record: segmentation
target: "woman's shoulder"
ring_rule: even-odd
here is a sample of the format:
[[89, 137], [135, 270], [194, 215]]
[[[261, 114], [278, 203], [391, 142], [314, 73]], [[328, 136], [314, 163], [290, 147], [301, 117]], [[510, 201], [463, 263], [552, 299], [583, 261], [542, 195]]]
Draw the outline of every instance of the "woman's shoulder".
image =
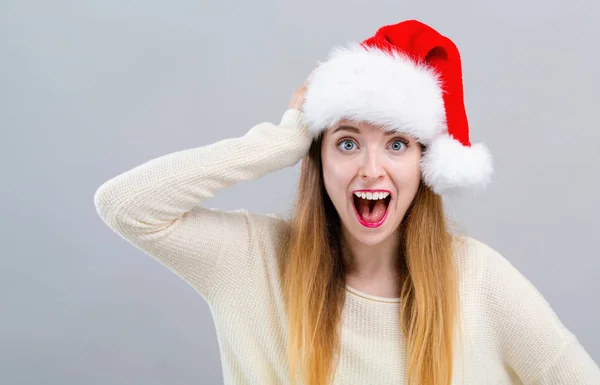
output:
[[469, 235], [460, 234], [453, 237], [453, 248], [458, 268], [461, 273], [475, 273], [483, 268], [484, 264], [489, 263], [495, 259], [504, 258], [499, 252], [486, 243]]
[[483, 241], [468, 235], [461, 234], [454, 237], [453, 248], [455, 252], [455, 258], [459, 275], [462, 280], [479, 285], [490, 283], [489, 277], [497, 273], [502, 273], [520, 274], [506, 257], [494, 247]]
[[[263, 282], [265, 278], [271, 275], [264, 270], [277, 268], [277, 263], [285, 251], [289, 241], [289, 221], [284, 214], [276, 213], [261, 213], [243, 208], [232, 210], [214, 210], [219, 218], [220, 227], [219, 242], [221, 246], [213, 272], [212, 282], [245, 282], [249, 284], [253, 282]], [[223, 300], [218, 292], [227, 286], [221, 285], [213, 291], [211, 301]]]
[[544, 378], [549, 383], [567, 383], [569, 378], [581, 378], [577, 383], [598, 383], [594, 379], [599, 378], [600, 373], [587, 352], [579, 342], [576, 335], [568, 329], [558, 316], [549, 302], [527, 277], [499, 252], [482, 241], [466, 236], [456, 238], [457, 259], [462, 278], [461, 291], [467, 322], [475, 332], [481, 331], [487, 343], [494, 343], [507, 366], [511, 367], [525, 383], [530, 383], [532, 378]]
[[250, 240], [262, 247], [270, 245], [278, 247], [282, 246], [288, 239], [290, 226], [290, 219], [287, 213], [280, 212], [260, 213], [243, 208], [228, 212], [228, 216], [237, 216], [239, 221], [243, 222], [245, 225], [244, 227]]
[[508, 306], [513, 306], [524, 301], [531, 307], [535, 305], [545, 309], [550, 307], [545, 299], [531, 281], [506, 257], [500, 252], [483, 241], [467, 236], [460, 236], [455, 242], [457, 266], [463, 289], [477, 294], [479, 300], [491, 308], [504, 308]]

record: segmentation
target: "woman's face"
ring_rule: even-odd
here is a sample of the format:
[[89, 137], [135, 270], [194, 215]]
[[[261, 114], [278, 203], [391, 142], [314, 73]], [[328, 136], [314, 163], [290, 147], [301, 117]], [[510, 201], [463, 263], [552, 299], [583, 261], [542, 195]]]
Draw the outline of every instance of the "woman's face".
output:
[[329, 128], [323, 136], [321, 151], [324, 182], [326, 190], [338, 213], [345, 231], [362, 243], [368, 245], [379, 244], [395, 233], [417, 192], [421, 177], [420, 163], [421, 157], [421, 146], [415, 139], [403, 134], [386, 132], [379, 126], [366, 122], [352, 122], [344, 120]]

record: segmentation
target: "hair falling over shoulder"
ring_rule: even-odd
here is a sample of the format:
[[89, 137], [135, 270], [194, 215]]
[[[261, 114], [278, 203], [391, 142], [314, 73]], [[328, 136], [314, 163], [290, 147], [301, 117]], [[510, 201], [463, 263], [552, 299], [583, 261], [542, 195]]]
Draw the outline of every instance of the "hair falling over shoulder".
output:
[[[280, 264], [280, 275], [288, 328], [288, 351], [289, 373], [292, 384], [325, 385], [332, 383], [340, 351], [340, 322], [345, 296], [345, 270], [342, 254], [342, 243], [339, 217], [325, 190], [321, 169], [320, 140], [316, 140], [302, 163], [295, 212], [291, 222], [288, 250]], [[398, 257], [403, 268], [401, 286], [401, 327], [406, 350], [408, 385], [451, 385], [455, 331], [459, 326], [458, 281], [453, 251], [453, 238], [449, 230], [443, 208], [442, 198], [422, 183], [413, 202], [401, 224], [401, 251]]]

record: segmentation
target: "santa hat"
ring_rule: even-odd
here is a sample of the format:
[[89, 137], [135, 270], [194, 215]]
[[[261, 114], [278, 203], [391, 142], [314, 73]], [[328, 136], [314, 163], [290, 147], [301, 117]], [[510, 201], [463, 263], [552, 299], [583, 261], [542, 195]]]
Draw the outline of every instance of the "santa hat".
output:
[[422, 160], [422, 174], [424, 182], [435, 192], [439, 194], [449, 190], [479, 188], [485, 187], [490, 180], [493, 171], [491, 154], [484, 144], [470, 144], [469, 129], [464, 103], [461, 62], [458, 49], [452, 41], [427, 25], [415, 20], [409, 20], [379, 28], [375, 35], [358, 44], [354, 43], [347, 47], [338, 47], [333, 50], [326, 61], [318, 65], [309, 76], [303, 109], [307, 123], [313, 133], [319, 134], [342, 119], [366, 121], [381, 125], [387, 130], [411, 135], [426, 147]]

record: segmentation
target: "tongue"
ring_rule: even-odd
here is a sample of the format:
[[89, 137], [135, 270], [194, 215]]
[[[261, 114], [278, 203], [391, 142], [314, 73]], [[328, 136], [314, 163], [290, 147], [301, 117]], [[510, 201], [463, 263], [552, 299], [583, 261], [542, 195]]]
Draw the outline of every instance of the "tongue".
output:
[[371, 210], [372, 201], [364, 199], [359, 199], [358, 202], [357, 210], [363, 219], [367, 222], [375, 223], [382, 219], [384, 215], [386, 210], [386, 206], [383, 200], [376, 200], [372, 209]]

